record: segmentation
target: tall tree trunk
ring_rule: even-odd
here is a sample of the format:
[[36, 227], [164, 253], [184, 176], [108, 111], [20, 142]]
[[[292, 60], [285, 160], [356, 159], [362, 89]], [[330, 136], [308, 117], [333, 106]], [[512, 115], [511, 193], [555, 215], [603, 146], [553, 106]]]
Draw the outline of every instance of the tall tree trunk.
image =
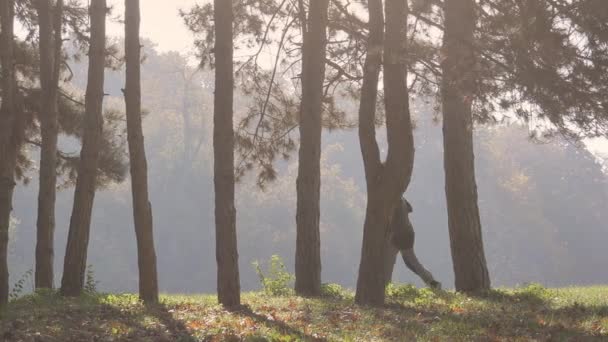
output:
[[139, 295], [142, 300], [149, 303], [158, 303], [158, 286], [156, 262], [156, 257], [153, 234], [153, 222], [151, 206], [149, 201], [148, 188], [147, 163], [146, 159], [141, 114], [140, 45], [139, 31], [140, 23], [140, 13], [139, 0], [125, 0], [125, 41], [126, 63], [126, 84], [125, 95], [127, 122], [127, 128], [129, 151], [134, 220], [137, 242], [139, 277]]
[[54, 240], [55, 220], [57, 148], [58, 132], [58, 119], [57, 100], [62, 39], [61, 34], [63, 0], [58, 0], [54, 12], [50, 0], [37, 0], [39, 23], [40, 78], [41, 88], [41, 108], [47, 111], [39, 114], [41, 125], [41, 136], [42, 140], [39, 181], [37, 232], [35, 282], [35, 288], [53, 288], [54, 278]]
[[216, 225], [216, 250], [218, 299], [221, 304], [229, 308], [240, 306], [240, 288], [236, 226], [235, 190], [234, 153], [233, 109], [233, 87], [234, 83], [233, 66], [233, 16], [232, 1], [222, 0], [214, 0], [215, 39], [215, 85], [214, 108], [214, 130], [213, 134], [214, 154], [215, 219]]
[[323, 108], [323, 85], [325, 77], [326, 39], [328, 0], [312, 0], [310, 4], [308, 17], [307, 29], [304, 33], [304, 40], [302, 50], [302, 71], [301, 75], [302, 93], [300, 112], [300, 140], [299, 161], [297, 183], [297, 212], [296, 216], [297, 230], [295, 265], [295, 290], [297, 294], [304, 296], [319, 296], [321, 292], [321, 262], [319, 222], [320, 218], [320, 162], [322, 125], [321, 120]]
[[16, 82], [14, 70], [14, 54], [13, 50], [14, 24], [14, 0], [1, 0], [0, 5], [0, 21], [1, 25], [0, 44], [2, 99], [0, 110], [0, 309], [8, 304], [9, 286], [8, 257], [8, 251], [10, 216], [12, 209], [13, 190], [15, 186], [14, 177], [17, 153], [19, 147], [17, 129], [16, 98]]
[[[370, 20], [370, 31], [359, 115], [359, 135], [364, 164], [367, 187], [367, 206], [360, 266], [355, 301], [359, 304], [379, 306], [384, 304], [386, 282], [389, 277], [387, 264], [392, 257], [389, 226], [394, 209], [409, 184], [412, 175], [414, 158], [413, 130], [409, 108], [409, 96], [406, 83], [407, 75], [406, 63], [403, 56], [407, 55], [405, 35], [408, 11], [407, 2], [403, 0], [387, 0], [385, 9], [386, 17], [386, 35], [383, 34], [384, 20], [382, 12], [382, 0], [369, 0]], [[375, 135], [375, 109], [377, 96], [379, 72], [382, 61], [384, 68], [384, 86], [388, 150], [386, 161], [382, 163]]]
[[475, 72], [474, 31], [476, 23], [474, 0], [447, 0], [445, 4], [445, 30], [443, 46], [443, 54], [445, 58], [442, 63], [443, 78], [442, 83], [442, 91], [445, 185], [448, 213], [450, 241], [455, 277], [456, 291], [473, 292], [489, 289], [490, 283], [483, 246], [481, 227], [477, 198], [474, 163], [472, 104], [475, 86]]
[[374, 269], [373, 261], [386, 257], [381, 248], [374, 249], [373, 246], [380, 246], [383, 242], [376, 240], [384, 240], [381, 216], [381, 206], [376, 188], [379, 184], [382, 164], [375, 133], [375, 116], [378, 93], [378, 83], [382, 60], [384, 33], [384, 21], [382, 0], [369, 0], [369, 33], [366, 60], [364, 66], [364, 72], [359, 112], [359, 137], [363, 160], [367, 187], [367, 206], [364, 227], [363, 242], [356, 293], [356, 302], [362, 304], [373, 304], [382, 305], [384, 301], [384, 284], [387, 276], [381, 271], [384, 267]]
[[91, 218], [96, 187], [96, 181], [100, 147], [102, 137], [103, 119], [102, 115], [104, 92], [105, 20], [107, 9], [106, 0], [92, 0], [89, 10], [91, 21], [91, 31], [87, 88], [85, 96], [85, 120], [83, 142], [81, 153], [67, 244], [64, 262], [64, 270], [61, 287], [61, 293], [66, 296], [77, 296], [81, 294], [84, 285]]

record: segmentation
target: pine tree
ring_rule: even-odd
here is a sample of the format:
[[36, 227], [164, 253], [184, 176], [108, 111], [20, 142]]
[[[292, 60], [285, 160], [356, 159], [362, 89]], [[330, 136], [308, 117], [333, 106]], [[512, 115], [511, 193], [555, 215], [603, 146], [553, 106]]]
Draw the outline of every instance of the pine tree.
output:
[[[301, 83], [302, 89], [302, 97], [299, 116], [300, 142], [297, 184], [297, 209], [296, 220], [297, 228], [295, 270], [295, 290], [297, 294], [305, 296], [319, 296], [321, 292], [321, 261], [319, 219], [320, 221], [321, 153], [321, 141], [323, 102], [324, 98], [323, 88], [325, 77], [325, 56], [327, 40], [326, 35], [328, 0], [319, 0], [310, 2], [307, 22], [302, 23], [303, 34]], [[301, 7], [302, 17], [306, 17], [305, 9]]]
[[105, 38], [105, 23], [107, 8], [105, 0], [92, 0], [89, 11], [91, 20], [91, 31], [87, 88], [85, 98], [85, 121], [83, 142], [76, 186], [65, 257], [61, 290], [62, 294], [68, 296], [77, 296], [81, 294], [84, 284], [91, 218], [96, 187], [97, 169], [99, 160], [102, 137], [103, 121], [102, 111], [104, 94]]
[[10, 216], [12, 209], [13, 190], [15, 186], [15, 175], [16, 161], [20, 143], [20, 119], [18, 115], [18, 109], [16, 95], [16, 83], [14, 67], [15, 63], [14, 52], [14, 0], [2, 0], [0, 4], [0, 22], [1, 26], [0, 39], [0, 53], [2, 72], [1, 82], [2, 88], [2, 101], [0, 109], [0, 309], [8, 303], [9, 282], [8, 259], [8, 251]]
[[216, 247], [218, 298], [220, 303], [228, 308], [234, 308], [240, 306], [240, 288], [236, 226], [235, 191], [234, 151], [233, 112], [234, 81], [233, 60], [233, 6], [232, 1], [220, 0], [214, 0], [215, 33], [215, 79], [213, 144], [214, 148], [214, 178], [215, 200]]
[[476, 26], [475, 5], [474, 0], [447, 0], [445, 4], [445, 29], [443, 41], [442, 82], [441, 90], [443, 117], [445, 185], [447, 204], [450, 241], [455, 277], [456, 291], [475, 292], [489, 289], [490, 281], [484, 252], [478, 203], [474, 164], [472, 104], [476, 85], [476, 54], [474, 50], [474, 31]]
[[147, 166], [142, 126], [141, 109], [140, 58], [140, 40], [139, 36], [140, 14], [139, 0], [125, 0], [125, 41], [126, 63], [126, 82], [125, 94], [127, 122], [127, 130], [129, 149], [134, 220], [137, 244], [139, 275], [139, 297], [147, 303], [158, 303], [158, 286], [155, 249], [154, 245], [152, 208], [149, 200]]
[[[406, 64], [403, 57], [407, 52], [407, 43], [403, 36], [406, 31], [408, 10], [407, 2], [402, 0], [387, 0], [385, 4], [386, 24], [384, 22], [382, 0], [369, 0], [370, 27], [359, 113], [359, 135], [367, 185], [367, 205], [364, 228], [362, 252], [356, 291], [355, 302], [361, 304], [379, 306], [384, 304], [386, 280], [388, 276], [385, 268], [386, 260], [391, 252], [388, 229], [390, 220], [403, 192], [407, 189], [412, 175], [414, 159], [413, 129], [409, 107], [409, 92], [406, 84], [407, 74]], [[381, 66], [384, 67], [383, 79], [388, 149], [386, 160], [382, 162], [378, 145], [375, 135], [375, 115], [378, 92], [378, 83]]]
[[54, 272], [53, 268], [54, 254], [55, 209], [57, 174], [57, 143], [59, 127], [58, 118], [58, 87], [61, 63], [63, 0], [58, 0], [54, 10], [50, 0], [37, 0], [37, 6], [39, 29], [40, 77], [41, 90], [40, 107], [46, 113], [40, 113], [41, 129], [41, 151], [39, 187], [36, 255], [35, 288], [53, 288]]

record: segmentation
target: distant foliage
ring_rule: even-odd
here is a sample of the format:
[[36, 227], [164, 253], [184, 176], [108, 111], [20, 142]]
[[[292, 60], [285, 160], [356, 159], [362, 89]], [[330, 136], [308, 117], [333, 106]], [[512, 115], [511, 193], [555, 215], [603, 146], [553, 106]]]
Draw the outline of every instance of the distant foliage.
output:
[[288, 272], [284, 263], [280, 256], [276, 255], [273, 255], [270, 260], [267, 273], [264, 273], [260, 264], [258, 261], [252, 262], [259, 279], [265, 293], [270, 296], [287, 296], [293, 294], [293, 282], [295, 278], [294, 275]]
[[33, 271], [34, 270], [30, 269], [24, 273], [18, 281], [14, 284], [12, 289], [9, 295], [9, 299], [12, 301], [17, 299], [24, 293], [26, 284], [28, 281], [32, 280], [33, 275]]
[[[73, 67], [87, 54], [89, 41], [88, 6], [81, 1], [69, 0], [64, 2], [64, 37], [68, 38], [62, 55], [64, 59], [60, 76], [58, 106], [58, 130], [64, 138], [75, 139], [74, 143], [60, 144], [57, 156], [58, 183], [62, 188], [74, 185], [80, 158], [80, 154], [73, 152], [79, 148], [72, 144], [81, 144], [84, 122], [84, 92], [73, 79], [75, 75]], [[25, 35], [20, 34], [16, 36], [15, 53], [19, 62], [15, 66], [18, 73], [17, 86], [23, 120], [22, 125], [23, 145], [19, 152], [15, 173], [15, 179], [27, 185], [37, 165], [31, 153], [42, 146], [40, 126], [40, 98], [41, 94], [39, 77], [38, 24], [35, 1], [16, 1], [15, 23], [24, 30]], [[118, 110], [104, 109], [104, 126], [97, 184], [101, 188], [124, 181], [128, 169], [126, 143], [124, 137], [125, 123], [122, 112]], [[115, 43], [106, 45], [106, 67], [116, 70], [123, 64]]]

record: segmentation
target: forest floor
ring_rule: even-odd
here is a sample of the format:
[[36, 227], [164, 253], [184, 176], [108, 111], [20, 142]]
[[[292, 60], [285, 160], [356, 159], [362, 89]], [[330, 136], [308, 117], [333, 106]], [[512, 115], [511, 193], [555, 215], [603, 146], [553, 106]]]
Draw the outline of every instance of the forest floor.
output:
[[0, 341], [233, 341], [298, 341], [302, 340], [337, 341], [517, 341], [567, 341], [608, 340], [608, 287], [545, 289], [537, 284], [514, 290], [494, 290], [484, 296], [469, 297], [451, 292], [415, 288], [411, 286], [391, 286], [388, 290], [388, 304], [382, 309], [360, 307], [353, 304], [352, 293], [335, 286], [326, 287], [327, 297], [320, 299], [306, 299], [295, 296], [271, 296], [261, 293], [248, 293], [243, 295], [244, 308], [236, 312], [227, 312], [217, 305], [215, 296], [163, 295], [159, 305], [147, 306], [140, 303], [135, 295], [89, 294], [77, 299], [65, 299], [54, 293], [47, 292], [24, 296], [12, 302], [0, 317]]

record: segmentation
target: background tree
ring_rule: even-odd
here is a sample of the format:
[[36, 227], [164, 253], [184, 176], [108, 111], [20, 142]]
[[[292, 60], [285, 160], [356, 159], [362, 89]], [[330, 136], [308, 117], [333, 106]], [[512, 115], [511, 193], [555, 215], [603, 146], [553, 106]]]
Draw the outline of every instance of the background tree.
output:
[[[386, 34], [384, 30], [383, 6], [380, 0], [369, 1], [370, 29], [367, 49], [368, 53], [364, 68], [364, 75], [359, 113], [359, 136], [364, 164], [367, 189], [367, 206], [364, 227], [362, 251], [355, 300], [357, 304], [384, 305], [386, 274], [384, 266], [390, 247], [388, 228], [393, 211], [410, 182], [414, 163], [414, 151], [413, 130], [409, 107], [409, 92], [406, 84], [407, 74], [406, 62], [403, 57], [407, 52], [405, 36], [408, 12], [407, 2], [402, 0], [387, 0], [385, 4], [386, 22]], [[375, 114], [379, 75], [382, 64], [384, 68], [383, 78], [388, 150], [386, 160], [382, 162], [375, 134]]]
[[214, 0], [215, 39], [215, 81], [213, 141], [214, 151], [214, 179], [215, 201], [216, 243], [217, 277], [217, 288], [219, 302], [226, 307], [235, 307], [240, 305], [240, 288], [236, 226], [235, 190], [234, 152], [233, 111], [234, 76], [233, 67], [233, 6], [232, 1]]
[[[602, 55], [598, 41], [602, 32], [602, 2], [597, 0], [576, 2], [564, 1], [526, 1], [502, 0], [474, 3], [475, 9], [480, 14], [474, 30], [476, 37], [472, 49], [478, 57], [472, 72], [476, 81], [470, 100], [473, 122], [480, 124], [495, 124], [510, 116], [530, 124], [531, 135], [549, 135], [554, 130], [570, 139], [580, 140], [583, 136], [604, 135], [601, 123], [603, 85], [596, 80], [606, 73], [595, 63], [594, 69], [584, 65], [592, 59], [599, 60]], [[278, 175], [272, 163], [278, 155], [288, 158], [298, 138], [291, 138], [289, 132], [299, 124], [293, 120], [295, 111], [288, 105], [294, 101], [277, 89], [288, 89], [283, 81], [274, 79], [274, 69], [251, 76], [246, 66], [238, 69], [243, 78], [256, 86], [243, 88], [255, 104], [237, 127], [237, 152], [239, 157], [237, 172], [260, 166], [259, 179], [263, 185]], [[439, 110], [441, 101], [442, 63], [445, 57], [441, 50], [442, 43], [437, 31], [443, 32], [445, 28], [444, 5], [435, 1], [414, 1], [409, 15], [408, 42], [412, 47], [406, 55], [408, 71], [412, 76], [408, 85], [411, 93], [436, 103]], [[358, 93], [363, 70], [362, 62], [369, 25], [357, 15], [362, 11], [350, 2], [335, 0], [330, 3], [328, 26], [329, 38], [326, 89], [334, 85], [333, 76], [350, 81], [339, 90], [351, 95]], [[239, 13], [262, 13], [259, 21], [236, 20], [243, 23], [257, 23], [257, 25], [240, 25], [242, 32], [265, 32], [263, 24], [267, 23], [271, 33], [260, 37], [260, 50], [269, 46], [277, 47], [277, 59], [286, 70], [294, 65], [290, 58], [301, 56], [298, 36], [290, 33], [301, 28], [292, 24], [294, 15], [286, 1], [265, 1], [256, 7], [244, 0], [239, 5], [256, 11], [239, 11]], [[583, 44], [572, 53], [563, 42], [585, 42], [574, 37], [585, 30], [564, 30], [563, 23], [569, 21], [568, 17], [580, 19], [586, 17], [585, 25], [594, 28], [593, 41], [597, 48], [589, 49], [590, 44]], [[193, 16], [191, 24], [210, 23], [202, 16]], [[383, 125], [383, 116], [379, 115], [375, 124]], [[264, 91], [259, 102], [257, 92], [261, 87]], [[200, 39], [200, 46], [208, 45], [209, 40]], [[258, 60], [256, 54], [247, 60]], [[537, 122], [541, 122], [537, 127], [531, 128]], [[586, 12], [594, 15], [578, 15]], [[243, 38], [240, 42], [251, 42]], [[563, 57], [569, 57], [558, 64]], [[252, 18], [243, 14], [242, 18]]]
[[[13, 182], [20, 182], [27, 185], [30, 180], [29, 172], [35, 167], [28, 150], [42, 147], [41, 126], [45, 126], [41, 121], [48, 117], [48, 107], [43, 106], [43, 96], [41, 76], [39, 43], [36, 39], [41, 35], [37, 34], [42, 20], [43, 26], [60, 27], [63, 20], [66, 24], [64, 30], [70, 33], [76, 46], [83, 46], [88, 43], [82, 32], [87, 31], [86, 21], [81, 19], [86, 16], [86, 10], [75, 1], [70, 1], [64, 11], [57, 9], [61, 16], [54, 16], [54, 20], [38, 16], [38, 1], [19, 1], [15, 3], [14, 19], [27, 34], [15, 36], [14, 42], [11, 46], [12, 54], [19, 63], [11, 63], [12, 68], [5, 68], [14, 74], [14, 96], [2, 102], [8, 105], [14, 104], [18, 115], [8, 125], [2, 125], [3, 129], [9, 129], [8, 134], [2, 134], [2, 138], [13, 144], [7, 152], [14, 161], [1, 164], [12, 169]], [[82, 136], [83, 105], [78, 94], [64, 80], [63, 89], [57, 90], [58, 129], [66, 136], [80, 140]], [[123, 179], [125, 165], [119, 136], [103, 135], [102, 156], [103, 161], [100, 165], [100, 176], [97, 180], [100, 186]], [[56, 162], [47, 165], [53, 165], [62, 181], [61, 188], [73, 183], [79, 158], [64, 148], [62, 151], [56, 150]], [[48, 286], [52, 286], [52, 250], [38, 246], [39, 251], [49, 252], [42, 263], [38, 262], [37, 265], [46, 267], [45, 279]], [[43, 54], [49, 54], [56, 64], [64, 64], [66, 56], [61, 56], [61, 43]], [[58, 82], [60, 68], [56, 67], [50, 75], [56, 85]], [[52, 249], [52, 231], [49, 236], [45, 234], [46, 241], [42, 241], [42, 245], [50, 243]], [[109, 121], [117, 122], [114, 113], [110, 112], [105, 114]], [[62, 29], [54, 31], [56, 41], [61, 41]], [[50, 7], [41, 14], [50, 16]], [[76, 50], [72, 56], [75, 60], [80, 53]], [[54, 185], [48, 187], [54, 191], [55, 183], [51, 181]], [[59, 0], [58, 7], [62, 7], [63, 3]], [[27, 241], [33, 241], [37, 237], [32, 237]], [[54, 58], [56, 53], [61, 58]], [[45, 73], [45, 79], [50, 76]], [[3, 143], [3, 148], [9, 148]], [[51, 41], [53, 32], [51, 27]], [[31, 226], [37, 225], [34, 221]]]
[[89, 67], [85, 106], [86, 115], [82, 150], [75, 191], [73, 207], [66, 251], [61, 289], [62, 295], [73, 296], [81, 295], [84, 283], [91, 217], [96, 185], [97, 171], [102, 138], [103, 122], [102, 112], [104, 93], [105, 41], [105, 21], [107, 9], [106, 0], [92, 0], [90, 5], [91, 31], [89, 54]]
[[[508, 120], [492, 126], [477, 124], [474, 135], [478, 187], [486, 256], [493, 286], [510, 287], [532, 280], [553, 287], [608, 282], [607, 273], [598, 271], [608, 260], [601, 243], [608, 239], [604, 223], [608, 214], [605, 210], [608, 177], [602, 172], [601, 155], [591, 153], [583, 146], [556, 136], [539, 144], [528, 138], [530, 131], [528, 125], [512, 124]], [[149, 176], [150, 197], [154, 203], [154, 227], [160, 284], [163, 291], [184, 293], [215, 292], [217, 287], [215, 269], [215, 239], [204, 239], [214, 235], [212, 139], [213, 71], [201, 70], [193, 80], [187, 102], [192, 118], [195, 145], [203, 141], [201, 148], [189, 162], [191, 170], [183, 174], [181, 155], [183, 139], [182, 97], [184, 86], [180, 71], [186, 56], [157, 49], [152, 42], [142, 39], [142, 103]], [[356, 129], [324, 130], [322, 153], [322, 208], [321, 223], [323, 280], [355, 289], [361, 247], [366, 196], [361, 156]], [[280, 254], [291, 273], [294, 263], [296, 234], [294, 226], [296, 196], [297, 158], [276, 163], [277, 179], [262, 192], [257, 189], [254, 175], [247, 176], [236, 189], [235, 199], [239, 212], [239, 251], [241, 290], [259, 290], [259, 280], [249, 262], [266, 260], [273, 254]], [[410, 218], [416, 227], [416, 245], [418, 257], [448, 287], [453, 288], [454, 281], [447, 230], [444, 183], [442, 133], [438, 127], [432, 99], [411, 95], [411, 108], [415, 125], [416, 159], [413, 179], [406, 196], [415, 208]], [[99, 290], [105, 292], [138, 292], [138, 275], [135, 234], [129, 224], [133, 218], [130, 183], [112, 183], [97, 190], [87, 262], [93, 266]], [[17, 178], [9, 252], [11, 284], [33, 266], [34, 260], [36, 209], [37, 147], [26, 143], [22, 149], [35, 161], [23, 169], [25, 178]], [[106, 69], [105, 102], [104, 136], [120, 140], [124, 135], [124, 114], [111, 114], [112, 109], [123, 109], [124, 70]], [[60, 183], [57, 202], [56, 258], [63, 262], [73, 191], [66, 182], [69, 171], [58, 168]], [[68, 83], [63, 80], [62, 91], [69, 92], [78, 100], [86, 85], [87, 61], [85, 57], [79, 62], [68, 60], [75, 77]], [[62, 135], [60, 147], [62, 155], [78, 156], [80, 137]], [[394, 281], [425, 286], [401, 263], [396, 263]], [[235, 90], [235, 116], [248, 110], [246, 99]], [[357, 103], [342, 97], [336, 104], [356, 113]], [[380, 151], [386, 150], [385, 130], [376, 128]], [[84, 111], [75, 104], [77, 110], [71, 120], [76, 124]], [[64, 53], [71, 57], [74, 44], [64, 43]], [[39, 140], [35, 126], [28, 137]], [[121, 164], [126, 165], [126, 140]], [[32, 179], [28, 186], [19, 179]], [[179, 272], [185, 268], [193, 272]]]
[[297, 184], [297, 210], [296, 217], [297, 231], [295, 269], [295, 290], [299, 295], [310, 296], [317, 296], [321, 294], [321, 259], [319, 222], [320, 218], [321, 156], [321, 145], [322, 117], [324, 98], [323, 88], [325, 77], [325, 56], [327, 40], [327, 20], [328, 0], [322, 0], [309, 2], [308, 19], [303, 3], [301, 9], [303, 38], [302, 53], [302, 67], [301, 80], [302, 94], [299, 119], [300, 143]]
[[[18, 153], [15, 176], [17, 181], [27, 185], [31, 179], [30, 173], [36, 166], [29, 154], [29, 149], [38, 149], [42, 147], [41, 128], [42, 124], [41, 103], [42, 92], [40, 79], [39, 20], [36, 1], [17, 1], [16, 6], [15, 19], [26, 34], [15, 36], [15, 55], [20, 61], [14, 66], [17, 76], [17, 89], [23, 112], [20, 128], [23, 136], [23, 143]], [[81, 142], [83, 137], [84, 105], [84, 94], [80, 82], [75, 82], [74, 65], [80, 62], [82, 55], [87, 53], [89, 42], [88, 10], [77, 1], [70, 1], [63, 4], [62, 30], [72, 44], [66, 44], [66, 49], [60, 60], [61, 74], [58, 92], [58, 132], [69, 141]], [[105, 187], [112, 183], [122, 181], [126, 172], [125, 149], [126, 140], [123, 138], [124, 120], [120, 112], [112, 107], [102, 113], [110, 129], [104, 130], [100, 153], [102, 161], [99, 165], [98, 186]], [[72, 152], [72, 145], [63, 143], [57, 153], [56, 164], [58, 184], [60, 189], [73, 185], [76, 181], [78, 164], [80, 159], [78, 153]], [[116, 70], [119, 66], [116, 46], [112, 44], [106, 48], [106, 62], [108, 67]], [[57, 53], [62, 53], [61, 49], [53, 51]], [[86, 84], [86, 79], [82, 84], [83, 89]], [[56, 24], [58, 18], [54, 17]]]
[[134, 222], [137, 242], [139, 277], [139, 290], [140, 298], [146, 302], [153, 303], [158, 302], [158, 285], [156, 263], [156, 255], [154, 245], [152, 208], [149, 200], [147, 166], [142, 125], [141, 110], [140, 55], [141, 48], [139, 35], [140, 15], [139, 0], [125, 0], [125, 35], [126, 79], [125, 95], [127, 122], [127, 130], [129, 149]]
[[476, 26], [475, 3], [471, 0], [448, 0], [445, 4], [445, 25], [442, 68], [443, 72], [441, 88], [443, 119], [445, 184], [448, 214], [448, 222], [456, 288], [457, 291], [474, 292], [490, 289], [490, 281], [484, 252], [478, 203], [474, 164], [472, 104], [476, 85], [476, 54], [474, 50], [474, 31]]
[[54, 8], [50, 0], [37, 0], [37, 7], [39, 30], [40, 78], [41, 91], [40, 98], [40, 109], [46, 111], [40, 115], [41, 127], [41, 142], [39, 187], [37, 233], [35, 283], [36, 288], [52, 288], [54, 281], [54, 271], [53, 267], [54, 255], [55, 210], [57, 179], [57, 144], [59, 128], [58, 117], [58, 97], [60, 72], [62, 60], [62, 34], [63, 0], [58, 0]]
[[20, 130], [21, 119], [18, 113], [16, 86], [14, 48], [14, 0], [0, 1], [0, 22], [1, 26], [0, 39], [0, 47], [2, 74], [2, 101], [0, 109], [0, 307], [4, 307], [8, 302], [9, 281], [8, 264], [8, 250], [10, 215], [12, 210], [13, 192], [15, 185], [15, 171], [18, 151], [21, 143]]

